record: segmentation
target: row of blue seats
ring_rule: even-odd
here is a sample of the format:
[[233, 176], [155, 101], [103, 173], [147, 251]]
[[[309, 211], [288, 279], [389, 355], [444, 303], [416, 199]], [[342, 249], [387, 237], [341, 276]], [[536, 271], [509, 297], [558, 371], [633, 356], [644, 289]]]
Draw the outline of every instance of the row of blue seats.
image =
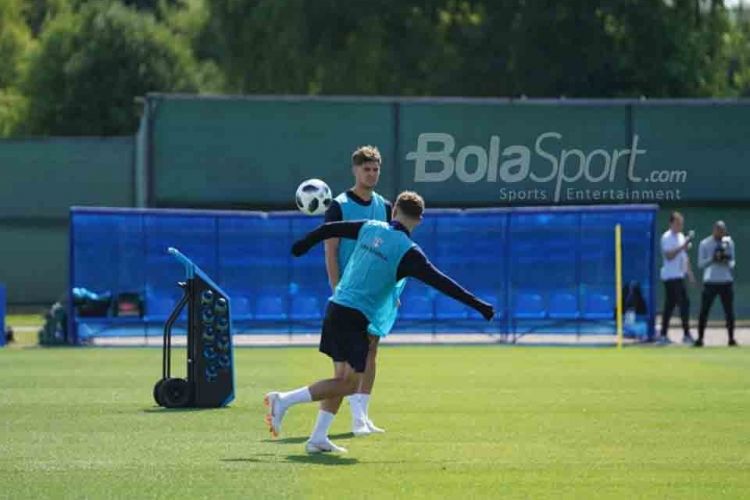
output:
[[[515, 293], [510, 305], [510, 315], [515, 320], [553, 319], [564, 320], [596, 320], [613, 319], [615, 302], [612, 294], [597, 292], [578, 294], [566, 291], [543, 293], [532, 291], [520, 291]], [[265, 293], [253, 297], [243, 294], [230, 294], [232, 316], [234, 320], [279, 321], [309, 321], [321, 319], [329, 295], [322, 292], [313, 295], [301, 293], [293, 295], [278, 293]], [[444, 295], [407, 293], [402, 299], [399, 314], [400, 319], [416, 321], [425, 320], [468, 320], [481, 318], [475, 311]], [[150, 296], [146, 303], [145, 312], [147, 319], [159, 320], [168, 317], [177, 301], [177, 296]], [[478, 293], [481, 298], [495, 305], [498, 319], [506, 316], [506, 307], [494, 293]]]
[[[580, 319], [593, 320], [612, 319], [615, 302], [610, 294], [595, 292], [585, 294], [579, 299], [576, 293], [564, 292], [554, 292], [547, 294], [531, 291], [521, 291], [514, 294], [510, 306], [510, 315], [514, 320], [541, 319], [576, 320]], [[404, 297], [399, 315], [403, 319], [409, 320], [450, 319], [454, 320], [480, 318], [479, 314], [448, 297], [439, 295], [433, 299], [427, 296], [408, 295]], [[506, 314], [505, 304], [499, 302], [496, 295], [485, 293], [478, 293], [482, 299], [494, 305], [497, 312], [496, 317], [503, 318]]]
[[[283, 321], [291, 320], [296, 321], [314, 320], [322, 318], [322, 311], [327, 298], [320, 294], [315, 295], [299, 294], [291, 295], [278, 293], [261, 294], [253, 298], [247, 295], [239, 294], [230, 294], [231, 315], [234, 320]], [[172, 294], [159, 295], [155, 294], [148, 297], [145, 304], [145, 319], [150, 320], [162, 320], [168, 318], [180, 298]], [[183, 310], [183, 320], [186, 314]]]

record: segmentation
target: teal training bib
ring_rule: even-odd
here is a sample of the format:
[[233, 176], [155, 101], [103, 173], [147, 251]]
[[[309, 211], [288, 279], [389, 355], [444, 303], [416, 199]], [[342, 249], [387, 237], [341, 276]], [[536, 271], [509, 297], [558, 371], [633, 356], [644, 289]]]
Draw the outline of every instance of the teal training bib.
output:
[[[377, 193], [373, 193], [370, 205], [364, 206], [349, 198], [345, 191], [334, 199], [339, 203], [341, 209], [343, 221], [366, 220], [370, 220], [387, 221], [386, 202], [384, 198]], [[339, 243], [338, 256], [339, 269], [342, 274], [350, 258], [355, 246], [355, 240], [341, 238]]]
[[405, 280], [400, 280], [397, 287], [397, 269], [402, 257], [415, 243], [403, 232], [394, 228], [385, 222], [375, 221], [367, 221], [361, 228], [346, 268], [332, 298], [335, 303], [360, 310], [370, 321], [371, 333], [375, 335], [386, 335], [392, 327], [397, 313], [397, 300], [405, 284]]

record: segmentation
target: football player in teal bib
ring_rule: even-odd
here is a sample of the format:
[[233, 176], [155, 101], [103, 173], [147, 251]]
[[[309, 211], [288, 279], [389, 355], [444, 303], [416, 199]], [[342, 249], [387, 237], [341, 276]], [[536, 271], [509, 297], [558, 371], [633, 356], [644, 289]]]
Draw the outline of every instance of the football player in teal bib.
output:
[[306, 444], [306, 451], [310, 453], [347, 451], [329, 441], [328, 431], [344, 397], [353, 394], [359, 387], [365, 367], [369, 348], [369, 336], [395, 320], [397, 309], [394, 303], [394, 289], [407, 277], [413, 277], [476, 310], [488, 321], [495, 315], [493, 306], [480, 300], [433, 266], [419, 247], [410, 239], [411, 231], [421, 222], [424, 205], [422, 198], [414, 192], [403, 192], [396, 201], [391, 223], [371, 221], [334, 222], [321, 225], [293, 245], [292, 252], [295, 256], [301, 256], [321, 241], [333, 238], [346, 238], [356, 242], [351, 256], [333, 296], [329, 301], [324, 319], [319, 350], [334, 361], [334, 377], [289, 392], [269, 392], [263, 401], [269, 409], [265, 419], [272, 434], [278, 437], [285, 412], [293, 405], [321, 400], [320, 409], [312, 434]]
[[[382, 164], [381, 154], [377, 148], [372, 146], [361, 146], [352, 153], [352, 170], [355, 180], [353, 187], [335, 198], [326, 212], [324, 221], [329, 222], [364, 220], [391, 221], [392, 209], [391, 204], [374, 190], [378, 183]], [[376, 375], [376, 361], [379, 335], [370, 337], [370, 345], [365, 369], [360, 386], [355, 393], [347, 398], [352, 413], [352, 431], [355, 437], [385, 431], [376, 426], [369, 417], [369, 403]], [[334, 292], [352, 254], [356, 241], [348, 239], [331, 238], [325, 241], [326, 268], [330, 286]], [[398, 298], [405, 282], [394, 291], [395, 301], [398, 305]]]

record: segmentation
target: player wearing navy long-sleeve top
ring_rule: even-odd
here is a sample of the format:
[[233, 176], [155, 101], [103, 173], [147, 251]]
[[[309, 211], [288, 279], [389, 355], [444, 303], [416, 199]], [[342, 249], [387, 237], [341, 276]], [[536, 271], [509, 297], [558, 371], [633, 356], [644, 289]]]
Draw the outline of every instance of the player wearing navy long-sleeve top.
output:
[[[408, 277], [416, 278], [445, 294], [469, 306], [479, 310], [481, 301], [460, 286], [453, 280], [437, 269], [428, 259], [420, 247], [415, 244], [405, 252], [398, 265], [397, 270], [396, 281]], [[295, 244], [296, 255], [302, 255], [319, 242], [331, 238], [345, 238], [357, 240], [360, 230], [369, 221], [354, 221], [350, 222], [334, 222], [323, 224]], [[411, 233], [408, 228], [397, 220], [393, 220], [389, 225], [395, 229], [401, 231], [410, 237]]]
[[414, 192], [403, 192], [396, 201], [391, 224], [378, 221], [336, 222], [322, 225], [294, 244], [291, 252], [296, 256], [304, 254], [316, 244], [328, 238], [345, 238], [357, 241], [350, 260], [327, 308], [323, 324], [319, 350], [334, 360], [334, 377], [288, 392], [269, 392], [264, 400], [269, 409], [266, 420], [272, 435], [279, 435], [282, 420], [287, 409], [296, 404], [321, 400], [321, 408], [312, 434], [305, 447], [308, 453], [346, 451], [328, 440], [328, 430], [344, 396], [352, 394], [358, 386], [365, 368], [368, 349], [368, 325], [381, 323], [384, 315], [395, 314], [397, 308], [387, 306], [398, 281], [405, 277], [413, 277], [478, 311], [488, 321], [494, 316], [494, 308], [476, 297], [434, 267], [410, 237], [410, 232], [421, 222], [424, 205], [422, 198]]

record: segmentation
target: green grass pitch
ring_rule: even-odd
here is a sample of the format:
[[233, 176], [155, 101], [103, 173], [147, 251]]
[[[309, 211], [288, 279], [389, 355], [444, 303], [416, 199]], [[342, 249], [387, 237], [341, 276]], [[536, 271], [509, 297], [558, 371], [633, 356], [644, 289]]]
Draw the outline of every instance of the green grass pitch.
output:
[[314, 421], [315, 405], [292, 408], [285, 421], [282, 440], [271, 440], [263, 423], [262, 395], [269, 389], [291, 389], [329, 374], [329, 362], [313, 348], [237, 349], [237, 399], [227, 410], [171, 411], [156, 408], [150, 394], [160, 370], [160, 349], [6, 349], [0, 352], [0, 498], [348, 498], [565, 498], [734, 498], [750, 496], [750, 349], [628, 348], [619, 352], [613, 349], [518, 347], [383, 347], [380, 354], [379, 375], [370, 412], [375, 422], [388, 430], [386, 435], [355, 439], [349, 435], [349, 409], [344, 406], [332, 430], [336, 442], [350, 448], [346, 457], [306, 456], [302, 445]]

